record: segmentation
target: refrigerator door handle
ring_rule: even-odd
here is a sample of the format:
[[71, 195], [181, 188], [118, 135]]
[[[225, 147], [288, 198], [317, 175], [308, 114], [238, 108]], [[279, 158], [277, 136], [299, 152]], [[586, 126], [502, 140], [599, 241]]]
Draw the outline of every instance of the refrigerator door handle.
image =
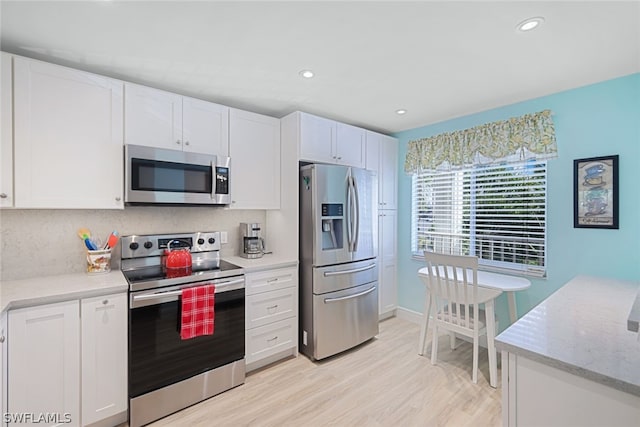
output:
[[325, 298], [324, 301], [325, 304], [328, 303], [346, 300], [360, 297], [368, 294], [374, 291], [377, 288], [374, 286], [370, 288], [369, 289], [359, 293], [342, 297], [330, 298]]
[[352, 189], [354, 200], [355, 211], [353, 216], [354, 218], [354, 229], [355, 229], [353, 241], [353, 252], [356, 252], [358, 249], [359, 235], [360, 215], [360, 211], [359, 194], [356, 179], [352, 177]]
[[322, 273], [326, 277], [341, 275], [350, 274], [369, 270], [375, 267], [377, 265], [375, 264], [371, 264], [367, 266], [349, 270], [332, 271]]
[[347, 235], [348, 251], [351, 252], [353, 251], [353, 225], [352, 221], [353, 215], [353, 210], [352, 183], [350, 174], [347, 178], [347, 203], [346, 215]]

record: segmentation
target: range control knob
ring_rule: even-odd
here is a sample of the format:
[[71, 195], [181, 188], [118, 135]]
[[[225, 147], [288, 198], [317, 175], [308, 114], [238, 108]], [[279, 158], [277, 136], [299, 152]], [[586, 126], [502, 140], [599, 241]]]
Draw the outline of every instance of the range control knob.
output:
[[205, 243], [205, 240], [203, 238], [199, 238], [197, 241], [198, 244], [201, 245]]
[[134, 242], [130, 243], [129, 247], [131, 250], [135, 250], [138, 249], [139, 245], [137, 242]]
[[144, 247], [147, 249], [151, 249], [153, 247], [153, 243], [150, 241], [148, 241], [144, 243]]
[[208, 239], [208, 243], [211, 244], [215, 243], [215, 238], [212, 237]]

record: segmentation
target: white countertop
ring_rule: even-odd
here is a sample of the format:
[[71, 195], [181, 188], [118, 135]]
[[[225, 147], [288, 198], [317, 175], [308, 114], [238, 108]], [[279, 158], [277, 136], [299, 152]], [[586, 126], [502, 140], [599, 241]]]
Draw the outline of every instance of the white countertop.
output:
[[[113, 270], [106, 274], [94, 274], [80, 273], [4, 281], [0, 281], [0, 312], [10, 309], [52, 303], [74, 299], [105, 295], [120, 292], [125, 292], [129, 289], [127, 282], [120, 270]], [[248, 259], [236, 256], [224, 257], [225, 260], [241, 267], [248, 273], [266, 270], [274, 268], [294, 267], [298, 264], [298, 260], [269, 254], [265, 254], [262, 258], [254, 259]]]
[[125, 292], [129, 289], [127, 282], [120, 270], [114, 270], [104, 274], [93, 274], [81, 273], [61, 275], [6, 281], [0, 281], [0, 311], [24, 307], [57, 302], [74, 299], [105, 295], [120, 292]]
[[499, 335], [496, 339], [496, 348], [508, 351], [625, 392], [640, 396], [640, 344], [637, 333], [630, 332], [627, 328], [627, 318], [640, 287], [640, 283], [604, 278], [578, 276], [570, 281]]
[[238, 256], [222, 257], [224, 260], [239, 266], [243, 268], [248, 273], [266, 270], [274, 268], [294, 267], [298, 265], [298, 261], [299, 260], [272, 254], [264, 254], [261, 258], [249, 259]]

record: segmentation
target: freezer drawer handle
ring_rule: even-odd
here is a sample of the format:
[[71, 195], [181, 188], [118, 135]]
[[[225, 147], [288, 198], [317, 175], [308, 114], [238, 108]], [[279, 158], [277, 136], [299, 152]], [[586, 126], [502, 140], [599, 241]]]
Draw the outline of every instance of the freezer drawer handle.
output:
[[324, 276], [327, 277], [339, 275], [350, 274], [364, 271], [369, 270], [375, 267], [375, 264], [371, 264], [369, 265], [364, 267], [348, 270], [334, 271], [324, 272]]
[[328, 298], [324, 299], [324, 303], [328, 303], [340, 301], [356, 298], [366, 295], [374, 291], [376, 287], [374, 286], [369, 289], [365, 291], [355, 294], [342, 297], [334, 298]]

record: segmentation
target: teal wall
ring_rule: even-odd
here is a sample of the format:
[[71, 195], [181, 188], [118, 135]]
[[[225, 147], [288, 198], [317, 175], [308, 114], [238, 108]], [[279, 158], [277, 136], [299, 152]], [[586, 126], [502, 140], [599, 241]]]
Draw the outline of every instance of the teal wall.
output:
[[[408, 141], [441, 133], [464, 129], [486, 123], [547, 109], [552, 110], [556, 133], [559, 157], [548, 161], [547, 244], [547, 279], [533, 279], [529, 290], [516, 293], [519, 316], [524, 314], [576, 275], [582, 274], [640, 281], [640, 73], [631, 75], [423, 127], [404, 131], [395, 135], [399, 140], [398, 277], [399, 290], [398, 301], [400, 307], [422, 313], [425, 290], [415, 273], [423, 264], [411, 258], [411, 177], [403, 172]], [[573, 159], [610, 155], [619, 154], [619, 230], [573, 228]], [[508, 326], [507, 301], [503, 294], [497, 303], [501, 330]]]

